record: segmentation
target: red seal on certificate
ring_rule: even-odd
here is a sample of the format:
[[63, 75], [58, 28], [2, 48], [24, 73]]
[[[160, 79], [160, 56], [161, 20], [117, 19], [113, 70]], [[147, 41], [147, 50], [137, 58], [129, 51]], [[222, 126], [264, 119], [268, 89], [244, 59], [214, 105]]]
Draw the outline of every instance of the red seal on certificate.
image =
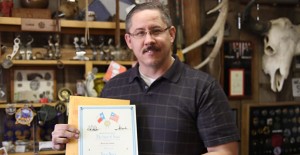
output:
[[34, 113], [32, 109], [27, 107], [22, 107], [24, 108], [19, 108], [16, 113], [15, 115], [16, 123], [17, 124], [27, 125], [30, 126], [30, 122], [31, 123], [33, 119], [35, 114]]

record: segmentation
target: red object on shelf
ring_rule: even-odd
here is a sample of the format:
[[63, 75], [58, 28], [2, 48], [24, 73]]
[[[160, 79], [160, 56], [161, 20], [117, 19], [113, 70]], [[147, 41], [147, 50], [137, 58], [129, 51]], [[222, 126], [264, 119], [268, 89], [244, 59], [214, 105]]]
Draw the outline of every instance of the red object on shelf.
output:
[[3, 0], [1, 3], [1, 10], [2, 16], [7, 17], [11, 17], [12, 15], [12, 10], [14, 5], [12, 0]]

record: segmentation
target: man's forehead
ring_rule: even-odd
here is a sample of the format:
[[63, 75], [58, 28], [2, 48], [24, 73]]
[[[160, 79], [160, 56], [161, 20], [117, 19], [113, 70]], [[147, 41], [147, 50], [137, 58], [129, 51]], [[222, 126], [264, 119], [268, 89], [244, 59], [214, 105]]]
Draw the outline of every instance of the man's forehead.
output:
[[[131, 28], [138, 29], [136, 28], [155, 27], [162, 26], [164, 23], [161, 17], [161, 16], [158, 11], [156, 12], [158, 13], [150, 12], [144, 12], [146, 11], [145, 9], [143, 13], [142, 11], [136, 13], [132, 16], [131, 23]], [[155, 11], [157, 11], [156, 10], [152, 10]]]

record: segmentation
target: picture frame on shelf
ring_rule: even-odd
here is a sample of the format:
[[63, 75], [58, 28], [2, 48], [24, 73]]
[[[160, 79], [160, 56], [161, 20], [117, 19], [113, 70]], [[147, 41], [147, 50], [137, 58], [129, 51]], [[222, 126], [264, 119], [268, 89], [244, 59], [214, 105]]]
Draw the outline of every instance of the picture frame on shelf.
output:
[[[253, 57], [253, 53], [254, 49], [253, 44], [251, 41], [229, 40], [231, 41], [224, 41], [223, 46], [222, 59], [224, 68], [222, 71], [222, 77], [221, 82], [223, 86], [225, 92], [229, 99], [233, 99], [250, 98], [252, 97], [252, 92], [253, 88], [252, 83], [252, 79]], [[239, 86], [240, 87], [235, 87], [235, 86]]]
[[12, 70], [12, 76], [11, 85], [12, 93], [11, 100], [12, 102], [21, 103], [48, 103], [56, 100], [56, 77], [55, 70], [50, 68], [33, 68], [27, 67], [29, 68], [16, 68]]

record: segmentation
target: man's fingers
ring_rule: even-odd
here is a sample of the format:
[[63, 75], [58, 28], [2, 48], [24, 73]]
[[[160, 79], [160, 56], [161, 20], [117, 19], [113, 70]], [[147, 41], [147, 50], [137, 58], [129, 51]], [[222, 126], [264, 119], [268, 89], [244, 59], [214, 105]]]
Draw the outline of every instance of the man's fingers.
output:
[[65, 130], [54, 130], [52, 133], [52, 137], [61, 138], [67, 138], [69, 139], [74, 138], [78, 139], [79, 137], [79, 132], [72, 132]]
[[60, 150], [65, 149], [66, 143], [67, 143], [72, 139], [78, 139], [79, 137], [79, 130], [76, 129], [76, 128], [69, 126], [71, 125], [65, 124], [56, 124], [53, 132], [52, 133], [52, 145], [53, 149], [58, 150]]

